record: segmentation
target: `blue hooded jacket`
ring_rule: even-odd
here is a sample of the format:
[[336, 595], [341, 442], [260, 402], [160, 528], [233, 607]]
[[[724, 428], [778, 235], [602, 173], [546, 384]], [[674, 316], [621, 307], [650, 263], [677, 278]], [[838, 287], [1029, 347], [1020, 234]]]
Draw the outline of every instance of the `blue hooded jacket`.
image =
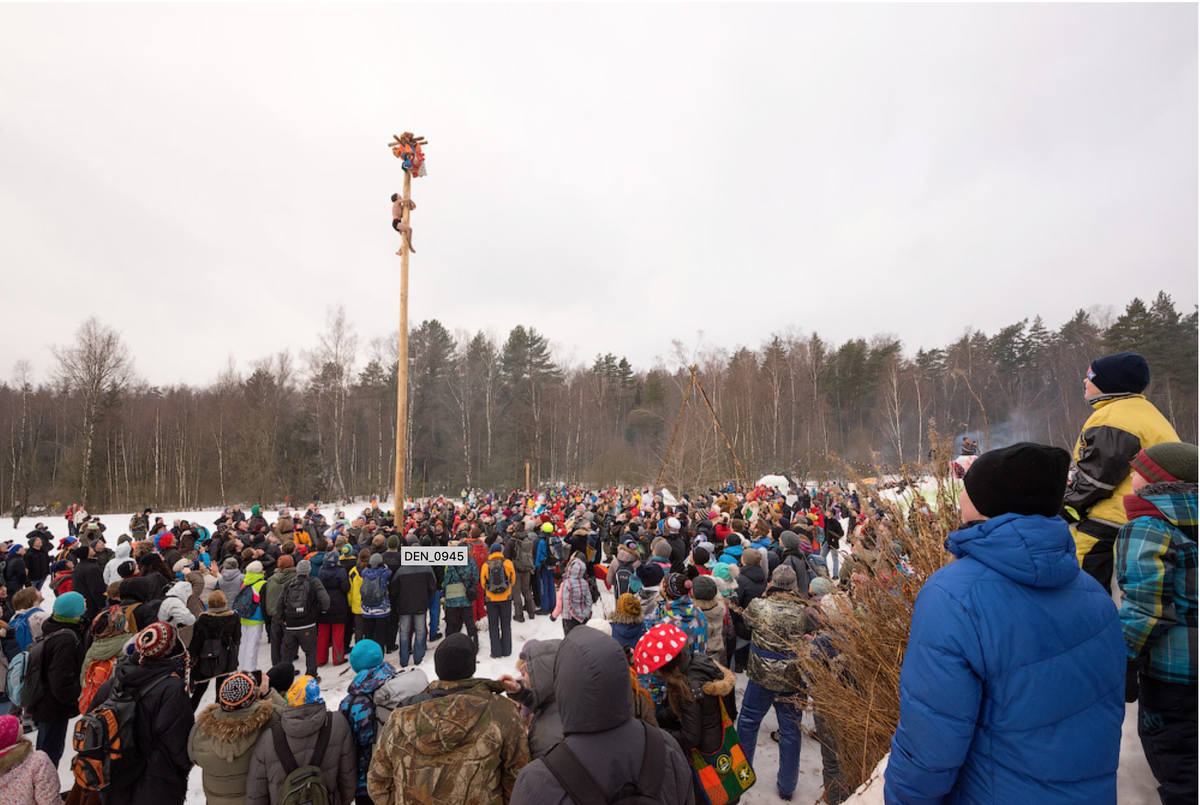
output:
[[958, 560], [932, 574], [918, 595], [900, 681], [900, 721], [892, 741], [884, 791], [886, 803], [1014, 803], [1115, 805], [1118, 758], [1124, 712], [1125, 647], [1114, 601], [1093, 578], [1080, 571], [1068, 525], [1062, 519], [1031, 515], [1005, 514], [951, 534], [946, 543]]

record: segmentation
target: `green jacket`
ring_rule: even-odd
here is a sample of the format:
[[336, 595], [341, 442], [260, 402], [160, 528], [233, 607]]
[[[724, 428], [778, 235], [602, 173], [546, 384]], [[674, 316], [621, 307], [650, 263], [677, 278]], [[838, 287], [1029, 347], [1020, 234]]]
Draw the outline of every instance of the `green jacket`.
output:
[[298, 576], [294, 567], [281, 570], [277, 570], [266, 582], [262, 590], [263, 598], [263, 611], [268, 621], [274, 618], [280, 597], [286, 584]]
[[202, 769], [202, 786], [208, 805], [243, 805], [246, 795], [246, 778], [253, 750], [261, 734], [279, 721], [280, 715], [271, 699], [262, 699], [249, 707], [233, 712], [225, 712], [214, 702], [198, 714], [188, 742], [188, 754], [191, 761]]

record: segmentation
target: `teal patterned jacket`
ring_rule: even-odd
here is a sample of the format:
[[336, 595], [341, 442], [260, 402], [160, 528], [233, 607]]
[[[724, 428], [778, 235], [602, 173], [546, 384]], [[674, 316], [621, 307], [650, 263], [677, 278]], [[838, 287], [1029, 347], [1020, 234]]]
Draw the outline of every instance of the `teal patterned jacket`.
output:
[[1147, 675], [1170, 683], [1195, 684], [1197, 680], [1197, 485], [1178, 482], [1147, 485], [1124, 500], [1131, 519], [1120, 529], [1115, 548], [1117, 577], [1122, 594], [1120, 619], [1129, 658], [1148, 656]]

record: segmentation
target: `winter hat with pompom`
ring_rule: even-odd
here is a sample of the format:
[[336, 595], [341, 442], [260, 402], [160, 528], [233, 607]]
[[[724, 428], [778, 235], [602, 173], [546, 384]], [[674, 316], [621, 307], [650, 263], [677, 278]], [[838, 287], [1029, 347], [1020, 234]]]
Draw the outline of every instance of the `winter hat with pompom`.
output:
[[685, 575], [678, 573], [670, 573], [665, 579], [662, 585], [662, 592], [669, 600], [676, 600], [689, 594], [692, 584]]

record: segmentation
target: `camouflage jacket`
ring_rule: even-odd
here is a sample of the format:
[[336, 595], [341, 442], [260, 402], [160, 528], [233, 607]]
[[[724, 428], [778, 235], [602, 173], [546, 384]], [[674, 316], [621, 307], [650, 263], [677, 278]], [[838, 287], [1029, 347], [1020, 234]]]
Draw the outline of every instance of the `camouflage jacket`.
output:
[[376, 805], [505, 805], [510, 800], [518, 772], [530, 761], [527, 737], [517, 704], [497, 694], [496, 683], [481, 679], [454, 681], [434, 681], [427, 689], [428, 699], [396, 710], [384, 729], [375, 748], [367, 778], [368, 793]]
[[772, 590], [762, 597], [754, 599], [746, 609], [743, 618], [752, 630], [751, 651], [747, 666], [747, 675], [751, 680], [772, 691], [790, 693], [803, 689], [796, 652], [803, 644], [803, 635], [812, 630], [806, 606], [794, 593]]

